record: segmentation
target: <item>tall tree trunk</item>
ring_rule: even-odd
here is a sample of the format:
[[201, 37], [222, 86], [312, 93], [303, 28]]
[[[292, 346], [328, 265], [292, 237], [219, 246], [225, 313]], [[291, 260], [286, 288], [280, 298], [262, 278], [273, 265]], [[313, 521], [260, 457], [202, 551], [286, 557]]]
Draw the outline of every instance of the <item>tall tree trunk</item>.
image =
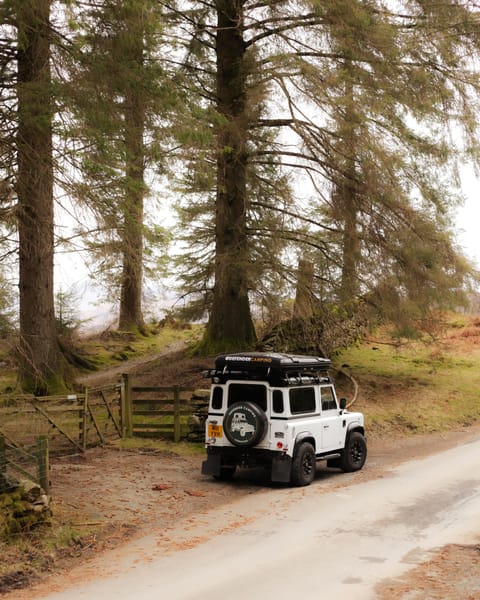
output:
[[20, 380], [23, 388], [41, 394], [48, 393], [59, 381], [63, 383], [60, 370], [61, 364], [55, 325], [53, 277], [54, 235], [52, 135], [52, 113], [50, 58], [50, 0], [26, 0], [18, 3], [18, 129], [17, 139], [18, 171], [17, 187], [18, 203], [19, 245], [20, 333]]
[[[342, 305], [348, 308], [357, 297], [359, 288], [358, 281], [358, 267], [360, 256], [360, 242], [357, 228], [358, 224], [358, 198], [356, 181], [357, 177], [356, 156], [358, 142], [355, 127], [356, 120], [354, 114], [355, 98], [353, 85], [349, 77], [346, 82], [345, 99], [345, 112], [344, 121], [341, 125], [341, 133], [343, 140], [344, 171], [343, 180], [338, 191], [341, 218], [343, 227], [342, 252], [342, 268], [339, 298]], [[352, 67], [351, 62], [347, 60], [346, 65], [347, 74], [351, 72]]]
[[294, 317], [299, 317], [305, 319], [312, 317], [314, 312], [314, 296], [313, 291], [315, 272], [314, 264], [311, 260], [305, 259], [300, 259], [298, 264], [296, 294], [293, 312]]
[[247, 244], [246, 221], [247, 216], [246, 177], [247, 160], [246, 143], [249, 122], [246, 113], [246, 85], [247, 73], [243, 35], [243, 0], [216, 0], [218, 23], [216, 42], [217, 72], [217, 109], [225, 121], [218, 126], [217, 139], [216, 245], [215, 280], [212, 309], [203, 345], [206, 351], [217, 351], [250, 347], [256, 339], [248, 297], [248, 278], [249, 262]]
[[343, 221], [342, 262], [341, 285], [339, 294], [342, 305], [348, 308], [358, 296], [358, 275], [357, 270], [360, 256], [359, 241], [357, 226], [357, 217], [356, 196], [355, 191], [352, 185], [346, 184], [341, 191], [343, 203]]
[[[142, 309], [143, 249], [143, 219], [145, 186], [144, 179], [144, 139], [145, 108], [141, 87], [135, 79], [127, 84], [124, 104], [126, 175], [126, 188], [123, 214], [124, 218], [122, 235], [123, 253], [123, 263], [121, 285], [119, 325], [120, 329], [142, 328], [144, 324]], [[142, 3], [126, 10], [126, 29], [123, 42], [124, 59], [137, 72], [141, 72], [143, 65], [143, 39], [144, 35]]]

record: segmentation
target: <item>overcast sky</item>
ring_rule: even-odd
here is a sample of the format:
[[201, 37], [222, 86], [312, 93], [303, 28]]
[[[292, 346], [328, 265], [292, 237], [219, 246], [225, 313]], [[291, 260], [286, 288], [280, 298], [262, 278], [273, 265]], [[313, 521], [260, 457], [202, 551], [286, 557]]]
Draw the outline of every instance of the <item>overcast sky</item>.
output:
[[458, 241], [469, 258], [473, 259], [480, 269], [480, 180], [475, 175], [472, 170], [466, 170], [462, 177], [462, 185], [464, 193], [466, 197], [466, 203], [458, 212], [456, 220], [458, 228]]

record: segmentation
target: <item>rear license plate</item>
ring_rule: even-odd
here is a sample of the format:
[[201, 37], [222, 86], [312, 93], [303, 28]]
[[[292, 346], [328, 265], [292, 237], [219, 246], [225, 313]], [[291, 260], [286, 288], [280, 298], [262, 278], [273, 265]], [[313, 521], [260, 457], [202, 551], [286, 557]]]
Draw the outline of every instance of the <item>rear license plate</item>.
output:
[[216, 438], [221, 437], [222, 437], [223, 433], [223, 429], [221, 425], [217, 425], [209, 424], [208, 427], [208, 437]]

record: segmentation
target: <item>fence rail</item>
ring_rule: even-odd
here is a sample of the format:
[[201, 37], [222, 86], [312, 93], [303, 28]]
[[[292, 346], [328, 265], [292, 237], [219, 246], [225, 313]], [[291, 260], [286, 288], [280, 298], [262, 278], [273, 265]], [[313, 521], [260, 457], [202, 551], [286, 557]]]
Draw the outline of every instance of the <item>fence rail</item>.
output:
[[0, 493], [10, 491], [11, 483], [14, 477], [26, 478], [38, 483], [48, 495], [50, 489], [49, 472], [49, 449], [48, 438], [45, 436], [39, 436], [36, 441], [35, 445], [30, 448], [19, 447], [19, 446], [6, 439], [4, 435], [0, 434]]
[[120, 383], [112, 386], [88, 389], [84, 393], [59, 396], [41, 397], [23, 395], [19, 396], [0, 396], [0, 432], [10, 444], [19, 447], [33, 445], [38, 436], [47, 436], [50, 442], [51, 453], [83, 452], [89, 447], [101, 444], [114, 437], [120, 437], [122, 433], [121, 424], [122, 420], [121, 405], [122, 387]]
[[122, 375], [124, 395], [124, 413], [125, 419], [124, 428], [126, 437], [138, 436], [143, 437], [172, 437], [175, 443], [188, 434], [188, 420], [192, 413], [191, 398], [195, 389], [190, 387], [174, 386], [170, 387], [162, 386], [133, 386], [128, 375]]

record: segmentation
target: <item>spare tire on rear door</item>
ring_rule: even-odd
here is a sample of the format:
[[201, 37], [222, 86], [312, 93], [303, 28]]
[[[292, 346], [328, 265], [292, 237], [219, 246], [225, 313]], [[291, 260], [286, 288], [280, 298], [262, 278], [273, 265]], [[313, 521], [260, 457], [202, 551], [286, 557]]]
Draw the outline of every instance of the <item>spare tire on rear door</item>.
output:
[[244, 447], [253, 446], [259, 443], [263, 438], [266, 432], [267, 426], [267, 420], [265, 412], [257, 405], [251, 402], [246, 401], [244, 402], [237, 402], [228, 407], [223, 420], [223, 426], [225, 435], [230, 442], [234, 445]]

